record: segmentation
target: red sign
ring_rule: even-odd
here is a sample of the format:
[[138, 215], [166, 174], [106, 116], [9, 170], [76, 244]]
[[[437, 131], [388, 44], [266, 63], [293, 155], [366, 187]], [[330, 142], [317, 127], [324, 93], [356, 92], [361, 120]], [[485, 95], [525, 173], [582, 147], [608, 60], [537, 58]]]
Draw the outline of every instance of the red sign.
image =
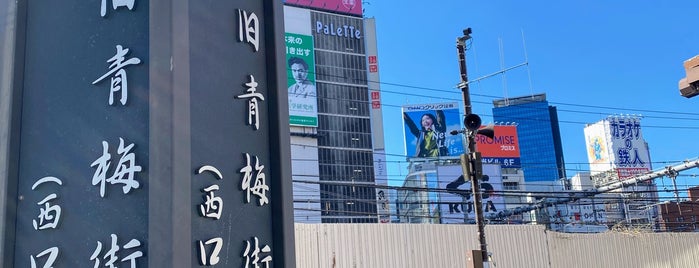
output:
[[372, 91], [371, 94], [371, 99], [374, 100], [379, 100], [380, 98], [380, 92], [378, 91]]
[[650, 168], [617, 168], [617, 172], [619, 179], [625, 179], [636, 176], [644, 174], [650, 172]]
[[520, 157], [520, 153], [516, 126], [494, 126], [494, 131], [495, 135], [493, 139], [491, 139], [483, 135], [476, 135], [477, 148], [481, 153], [483, 157], [497, 157], [504, 158], [509, 157], [518, 158]]
[[378, 66], [376, 65], [370, 65], [369, 67], [369, 71], [372, 73], [374, 73], [378, 71]]
[[374, 100], [376, 101], [372, 101], [372, 108], [375, 109], [380, 109], [381, 105], [380, 101]]
[[377, 62], [377, 57], [375, 56], [369, 56], [368, 59], [369, 63], [372, 64], [376, 64]]
[[328, 11], [335, 12], [345, 13], [357, 15], [362, 15], [362, 0], [285, 0], [285, 3], [290, 4], [301, 6], [316, 8]]

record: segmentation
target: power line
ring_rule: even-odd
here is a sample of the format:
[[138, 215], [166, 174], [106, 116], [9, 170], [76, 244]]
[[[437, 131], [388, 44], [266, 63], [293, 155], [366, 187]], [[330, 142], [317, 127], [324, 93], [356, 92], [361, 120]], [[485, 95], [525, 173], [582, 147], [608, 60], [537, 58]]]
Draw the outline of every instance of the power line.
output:
[[[345, 183], [351, 186], [356, 186], [360, 185], [362, 186], [373, 185], [378, 180], [370, 181], [361, 181], [351, 182], [351, 178], [356, 180], [357, 177], [347, 176], [336, 176], [323, 178], [321, 175], [298, 174], [292, 174], [292, 177], [301, 178], [319, 179], [324, 182]], [[518, 184], [518, 186], [550, 187], [562, 188], [563, 186], [554, 182], [548, 183], [542, 182], [538, 183], [534, 182], [525, 182], [522, 184]], [[432, 178], [425, 179], [425, 184], [429, 184], [445, 183], [444, 177], [440, 178], [434, 177]], [[646, 185], [628, 186], [628, 188], [639, 187], [648, 187], [650, 186], [663, 187], [667, 190], [667, 186], [662, 186], [655, 184], [651, 185]], [[505, 181], [497, 182], [489, 181], [488, 183], [492, 185], [501, 185], [505, 186], [507, 182]], [[694, 185], [686, 184], [678, 184], [678, 187], [685, 187], [680, 190], [687, 190]], [[387, 179], [386, 182], [405, 182], [405, 179]], [[530, 193], [551, 192], [551, 191], [525, 191]], [[299, 180], [300, 181], [306, 181], [311, 182], [311, 180]], [[449, 182], [455, 179], [450, 177]], [[526, 190], [512, 190], [515, 191], [524, 191]], [[570, 190], [568, 192], [574, 192], [576, 191]], [[393, 186], [397, 188], [401, 186]]]
[[[537, 191], [515, 190], [496, 190], [488, 191], [487, 193], [494, 196], [511, 197], [553, 198], [565, 198], [575, 196], [570, 200], [578, 200], [587, 198], [598, 200], [604, 200], [608, 199], [615, 200], [619, 199], [634, 200], [643, 200], [648, 197], [638, 198], [628, 194], [659, 193], [671, 193], [675, 190], [631, 190], [627, 189], [622, 192], [613, 192], [599, 193], [606, 195], [621, 195], [619, 196], [602, 196], [580, 197], [579, 194], [587, 192], [583, 191]], [[401, 191], [426, 192], [452, 194], [467, 196], [471, 194], [470, 189], [454, 189], [438, 188], [415, 186], [396, 186], [369, 184], [351, 183], [344, 181], [314, 181], [293, 179], [292, 182], [296, 183], [351, 187], [371, 189], [383, 189]], [[341, 194], [334, 192], [326, 192], [334, 195], [343, 197], [343, 199], [352, 198], [351, 196]], [[667, 197], [657, 197], [661, 199], [675, 199], [669, 196]], [[657, 200], [655, 197], [648, 200]], [[629, 196], [622, 196], [624, 194]], [[652, 187], [653, 185], [647, 186]]]
[[[434, 215], [429, 215], [429, 212], [425, 213], [413, 212], [400, 213], [390, 212], [386, 213], [370, 212], [361, 212], [329, 209], [295, 208], [298, 211], [320, 212], [322, 215], [295, 215], [295, 218], [310, 218], [310, 217], [322, 219], [331, 216], [339, 217], [346, 216], [341, 214], [346, 214], [358, 216], [366, 218], [371, 217], [376, 217], [383, 216], [392, 218], [419, 219], [423, 219], [430, 220], [436, 224], [441, 221], [446, 220], [452, 220], [452, 222], [440, 224], [472, 224], [474, 223], [459, 222], [465, 219], [463, 217]], [[549, 216], [545, 218], [535, 220], [515, 219], [489, 220], [488, 224], [497, 225], [512, 223], [519, 224], [538, 224], [542, 225], [557, 224], [572, 224], [582, 226], [617, 225], [620, 223], [609, 219], [605, 221], [581, 221], [583, 220], [566, 222], [566, 218], [574, 218], [574, 216]], [[685, 221], [673, 220], [663, 220], [656, 223], [676, 225], [677, 224], [697, 224], [698, 222], [689, 220]], [[639, 223], [627, 222], [622, 225], [632, 227], [645, 227], [649, 229], [657, 222]], [[690, 228], [679, 226], [678, 227], [663, 229], [654, 229], [654, 232], [669, 232], [686, 229]], [[335, 215], [323, 215], [326, 214], [337, 214]], [[352, 219], [344, 219], [349, 221]]]
[[[684, 161], [682, 160], [665, 160], [663, 161], [650, 161], [646, 163], [651, 164], [656, 164], [665, 165]], [[382, 160], [383, 163], [394, 163], [401, 164], [420, 163], [420, 162], [405, 160]], [[437, 161], [454, 160], [459, 158], [453, 157], [436, 157], [432, 158], [421, 158], [427, 160], [426, 163], [430, 160]], [[372, 154], [387, 156], [392, 156], [409, 158], [413, 158], [413, 157], [401, 154], [389, 153], [381, 153], [373, 152]], [[318, 162], [320, 159], [308, 158], [292, 158], [291, 161], [310, 162]], [[298, 146], [315, 148], [319, 148], [330, 149], [323, 146], [303, 144], [291, 143], [291, 145]], [[547, 166], [555, 162], [530, 162], [526, 164], [547, 165], [542, 167], [550, 168]], [[586, 162], [568, 162], [565, 164], [576, 165], [587, 165], [591, 163]], [[336, 161], [333, 163], [343, 164], [347, 164], [356, 163], [349, 160], [344, 161]], [[570, 170], [587, 171], [591, 171], [586, 169], [572, 169]], [[359, 150], [369, 148], [355, 148]]]
[[[658, 110], [616, 107], [609, 106], [591, 105], [572, 103], [548, 101], [550, 103], [559, 105], [579, 107], [612, 110], [616, 112], [622, 111], [626, 111], [642, 113], [651, 113], [670, 114], [675, 115], [680, 114], [684, 115], [697, 116], [699, 113], [693, 113], [677, 111], [668, 111]], [[461, 94], [461, 91], [456, 89], [450, 90], [440, 89], [429, 87], [411, 85], [381, 81], [375, 81], [367, 79], [351, 78], [345, 76], [326, 74], [319, 74], [322, 76], [340, 78], [357, 81], [361, 85], [368, 86], [368, 83], [374, 83], [404, 88], [425, 90], [429, 91], [453, 94]], [[471, 95], [474, 96], [498, 99], [503, 99], [502, 96], [472, 93]], [[336, 69], [342, 69], [366, 72], [366, 69], [359, 69], [331, 66], [327, 66]], [[381, 89], [381, 92], [400, 94], [410, 94], [403, 92], [394, 92]], [[437, 98], [441, 98], [433, 95], [417, 95], [418, 97]], [[330, 81], [325, 82], [321, 80], [316, 82], [325, 83], [334, 83], [336, 82]], [[311, 72], [309, 69], [308, 73], [316, 74], [316, 80], [318, 72]], [[689, 120], [699, 120], [694, 118], [682, 118]], [[462, 101], [459, 99], [449, 99], [451, 100]], [[294, 77], [287, 77], [291, 80]]]
[[[451, 98], [438, 97], [426, 95], [411, 93], [397, 92], [382, 90], [381, 92], [420, 97], [435, 98], [451, 101], [459, 101], [459, 99]], [[369, 100], [361, 100], [338, 98], [319, 96], [315, 97], [319, 99], [323, 99], [343, 101], [359, 103], [370, 105], [371, 101]], [[650, 116], [646, 115], [645, 118], [652, 118], [670, 120], [680, 120], [699, 121], [699, 118], [690, 118], [659, 116]], [[699, 129], [699, 127], [677, 126], [666, 126], [644, 125], [643, 128], [664, 128], [687, 129]], [[549, 121], [544, 119], [534, 119], [526, 117], [502, 117], [514, 121], [518, 120], [537, 121]], [[560, 109], [556, 109], [559, 111], [577, 113], [581, 113], [597, 115], [603, 115], [603, 113]], [[559, 123], [581, 124], [586, 125], [591, 122], [583, 122], [563, 120], [558, 120]], [[399, 108], [403, 108], [403, 105], [395, 105], [382, 102], [381, 106], [385, 106]], [[542, 110], [545, 108], [531, 107], [520, 107], [524, 109]], [[492, 104], [488, 102], [472, 101], [473, 103], [486, 104]], [[493, 117], [493, 114], [483, 114], [483, 116], [489, 117]], [[672, 114], [672, 112], [664, 112], [662, 113]], [[465, 114], [461, 113], [459, 114], [463, 116]], [[617, 112], [620, 108], [616, 108]], [[675, 114], [681, 114], [680, 112]]]

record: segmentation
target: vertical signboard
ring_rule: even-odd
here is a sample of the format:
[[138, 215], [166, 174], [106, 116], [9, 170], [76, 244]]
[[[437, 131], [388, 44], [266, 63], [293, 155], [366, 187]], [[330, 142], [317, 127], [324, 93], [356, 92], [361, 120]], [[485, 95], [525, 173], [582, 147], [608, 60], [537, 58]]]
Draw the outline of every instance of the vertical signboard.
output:
[[278, 259], [272, 259], [276, 252], [284, 250], [282, 244], [275, 244], [273, 225], [279, 219], [271, 212], [276, 203], [282, 201], [274, 198], [282, 189], [274, 187], [275, 183], [283, 179], [273, 159], [271, 145], [279, 128], [274, 115], [278, 113], [275, 103], [279, 94], [275, 75], [277, 70], [268, 65], [275, 56], [274, 39], [280, 40], [284, 36], [268, 32], [275, 21], [265, 10], [265, 2], [252, 0], [234, 1], [203, 0], [190, 2], [190, 56], [191, 163], [193, 169], [191, 175], [191, 199], [194, 210], [192, 216], [192, 267], [222, 265], [228, 267], [273, 267]]
[[[214, 0], [192, 1], [86, 1], [69, 0], [57, 2], [18, 1], [17, 17], [7, 19], [17, 22], [16, 59], [5, 60], [15, 73], [10, 103], [13, 108], [9, 128], [14, 142], [10, 149], [0, 148], [0, 169], [9, 169], [0, 199], [8, 203], [1, 227], [6, 247], [1, 247], [2, 267], [173, 267], [173, 262], [189, 267], [215, 266], [222, 267], [291, 267], [293, 260], [293, 230], [291, 215], [288, 128], [284, 87], [282, 5], [277, 1], [240, 1], [225, 3]], [[6, 122], [0, 121], [0, 131], [5, 131]], [[150, 10], [169, 10], [160, 13]]]
[[[475, 214], [471, 192], [470, 182], [464, 179], [460, 165], [437, 166], [437, 175], [439, 178], [439, 188], [445, 191], [439, 193], [440, 214], [442, 223], [464, 223], [465, 220], [475, 220]], [[505, 209], [505, 202], [502, 193], [502, 178], [500, 165], [483, 164], [483, 176], [481, 180], [482, 200], [484, 216], [488, 217]]]
[[25, 1], [20, 9], [26, 20], [26, 28], [19, 27], [24, 40], [24, 68], [15, 70], [24, 74], [24, 82], [17, 87], [22, 93], [17, 169], [16, 208], [14, 236], [14, 263], [2, 265], [9, 267], [92, 267], [113, 265], [147, 267], [149, 180], [149, 4], [144, 1]]
[[494, 126], [495, 136], [491, 139], [483, 135], [476, 135], [475, 139], [477, 144], [477, 149], [482, 155], [482, 160], [484, 164], [499, 164], [504, 168], [521, 168], [519, 144], [517, 133], [517, 126]]
[[[364, 25], [366, 45], [367, 61], [369, 65], [369, 71], [367, 76], [369, 91], [369, 99], [371, 103], [371, 109], [370, 111], [371, 119], [372, 139], [374, 150], [384, 149], [385, 145], [384, 137], [383, 120], [381, 101], [381, 91], [380, 78], [378, 68], [378, 48], [376, 34], [376, 20], [373, 18], [364, 18]], [[374, 65], [374, 69], [370, 67]]]
[[612, 117], [607, 119], [609, 123], [610, 135], [614, 160], [614, 165], [620, 179], [624, 179], [645, 173], [651, 170], [651, 165], [649, 153], [641, 131], [640, 119], [633, 117]]
[[601, 121], [594, 124], [589, 124], [584, 128], [584, 132], [588, 158], [588, 162], [590, 166], [590, 170], [592, 175], [610, 170], [612, 167], [610, 144], [608, 126], [605, 121]]
[[315, 78], [315, 67], [313, 37], [310, 35], [306, 35], [291, 33], [286, 33], [285, 36], [288, 85], [288, 93], [290, 121], [290, 125], [318, 127], [317, 102], [317, 94]]
[[457, 103], [437, 103], [435, 104], [425, 104], [402, 106], [404, 127], [404, 133], [406, 153], [407, 157], [414, 157], [421, 158], [430, 157], [459, 156], [464, 152], [462, 135], [448, 135], [451, 130], [461, 130], [461, 118]]
[[321, 10], [360, 16], [362, 15], [362, 0], [284, 0], [284, 4], [290, 4], [303, 7], [308, 7], [317, 9]]
[[290, 119], [289, 119], [290, 125], [312, 127], [318, 127], [318, 110], [314, 42], [310, 25], [311, 19], [309, 10], [299, 8], [284, 6], [284, 18], [286, 57], [285, 67], [287, 79], [288, 102]]
[[[371, 119], [372, 147], [374, 148], [374, 174], [376, 186], [388, 186], [388, 177], [386, 163], [385, 147], [382, 110], [381, 107], [380, 80], [378, 68], [372, 69], [372, 66], [376, 67], [378, 50], [376, 34], [376, 22], [374, 18], [365, 18], [364, 24], [366, 47], [367, 59], [370, 67], [367, 76], [369, 91], [369, 99], [371, 103], [370, 115]], [[379, 215], [379, 223], [390, 223], [390, 203], [387, 188], [377, 188], [377, 211]]]
[[388, 177], [386, 159], [386, 154], [384, 150], [376, 150], [373, 155], [374, 172], [376, 188], [376, 199], [377, 205], [378, 223], [390, 223], [390, 200], [388, 190]]

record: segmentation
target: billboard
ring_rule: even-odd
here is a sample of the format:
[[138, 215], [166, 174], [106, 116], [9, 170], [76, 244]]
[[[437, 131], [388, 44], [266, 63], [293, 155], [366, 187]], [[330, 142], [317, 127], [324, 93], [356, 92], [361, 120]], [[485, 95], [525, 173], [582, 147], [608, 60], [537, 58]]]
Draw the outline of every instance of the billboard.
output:
[[310, 35], [306, 35], [291, 33], [285, 33], [286, 50], [288, 98], [290, 121], [290, 125], [316, 127], [318, 126], [317, 105], [317, 94], [315, 78], [315, 67], [313, 37]]
[[610, 170], [612, 167], [611, 157], [609, 149], [609, 138], [608, 131], [606, 131], [606, 121], [601, 121], [594, 124], [587, 125], [584, 130], [588, 160], [590, 167], [591, 174], [595, 174]]
[[614, 165], [618, 174], [620, 179], [632, 177], [636, 175], [645, 173], [651, 170], [650, 156], [644, 139], [641, 131], [640, 118], [632, 117], [612, 117], [607, 119], [609, 125]]
[[409, 105], [402, 107], [403, 114], [404, 128], [405, 152], [408, 157], [416, 157], [420, 158], [431, 157], [460, 156], [464, 152], [462, 135], [447, 135], [452, 130], [461, 130], [461, 117], [459, 111], [458, 105], [455, 101], [454, 103], [441, 103], [431, 104]]
[[585, 135], [591, 174], [595, 174], [611, 170], [615, 171], [619, 179], [624, 179], [648, 172], [652, 169], [649, 152], [641, 131], [640, 118], [636, 117], [610, 117], [597, 123], [589, 125], [585, 128]]
[[362, 16], [362, 0], [284, 0], [284, 4], [290, 4], [298, 6], [307, 7], [327, 11], [348, 14]]
[[[473, 205], [474, 201], [471, 192], [471, 184], [468, 179], [463, 178], [461, 165], [451, 165], [447, 166], [437, 166], [437, 173], [439, 184], [438, 188], [447, 190], [439, 193], [439, 203], [441, 223], [462, 223], [475, 219], [475, 211]], [[501, 170], [500, 165], [488, 164], [483, 164], [483, 176], [481, 180], [481, 184], [483, 211], [485, 217], [495, 214], [505, 209], [505, 203], [504, 198], [501, 194], [503, 189]]]
[[520, 157], [520, 151], [517, 133], [517, 126], [512, 125], [508, 126], [501, 125], [503, 126], [494, 126], [494, 131], [495, 135], [493, 139], [487, 137], [482, 135], [476, 135], [475, 139], [477, 144], [477, 150], [482, 153], [483, 164], [499, 164], [504, 168], [521, 168]]

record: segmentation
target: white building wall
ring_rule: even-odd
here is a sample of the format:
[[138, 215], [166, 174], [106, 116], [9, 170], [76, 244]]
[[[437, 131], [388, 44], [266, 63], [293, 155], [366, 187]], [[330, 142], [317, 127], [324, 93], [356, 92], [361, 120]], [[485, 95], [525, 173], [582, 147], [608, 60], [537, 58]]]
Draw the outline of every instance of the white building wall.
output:
[[571, 190], [576, 191], [581, 191], [591, 189], [593, 188], [593, 183], [589, 172], [580, 172], [582, 173], [578, 173], [571, 178]]
[[294, 216], [295, 222], [302, 223], [321, 223], [321, 215], [320, 192], [317, 139], [312, 137], [315, 131], [314, 128], [291, 127], [291, 133], [304, 133], [309, 134], [309, 137], [291, 136], [291, 145], [292, 179], [295, 181], [305, 181], [303, 182], [293, 182]]
[[[524, 175], [522, 170], [518, 168], [502, 168], [502, 182], [503, 184], [502, 188], [504, 192], [505, 208], [509, 210], [524, 206], [527, 202], [527, 199], [525, 195], [525, 188]], [[510, 220], [528, 222], [532, 221], [528, 216], [524, 217], [524, 215], [516, 215], [510, 217]], [[516, 188], [509, 186], [514, 183], [518, 184]], [[521, 192], [514, 192], [519, 191]]]
[[383, 123], [382, 105], [378, 58], [379, 60], [376, 33], [376, 19], [372, 18], [364, 18], [364, 36], [366, 44], [367, 66], [369, 66], [367, 75], [369, 90], [369, 100], [371, 103], [371, 124], [374, 165], [374, 170], [375, 184], [378, 186], [376, 190], [376, 196], [378, 220], [379, 223], [390, 223], [391, 203], [389, 198], [388, 183], [388, 177], [386, 163], [386, 158]]

